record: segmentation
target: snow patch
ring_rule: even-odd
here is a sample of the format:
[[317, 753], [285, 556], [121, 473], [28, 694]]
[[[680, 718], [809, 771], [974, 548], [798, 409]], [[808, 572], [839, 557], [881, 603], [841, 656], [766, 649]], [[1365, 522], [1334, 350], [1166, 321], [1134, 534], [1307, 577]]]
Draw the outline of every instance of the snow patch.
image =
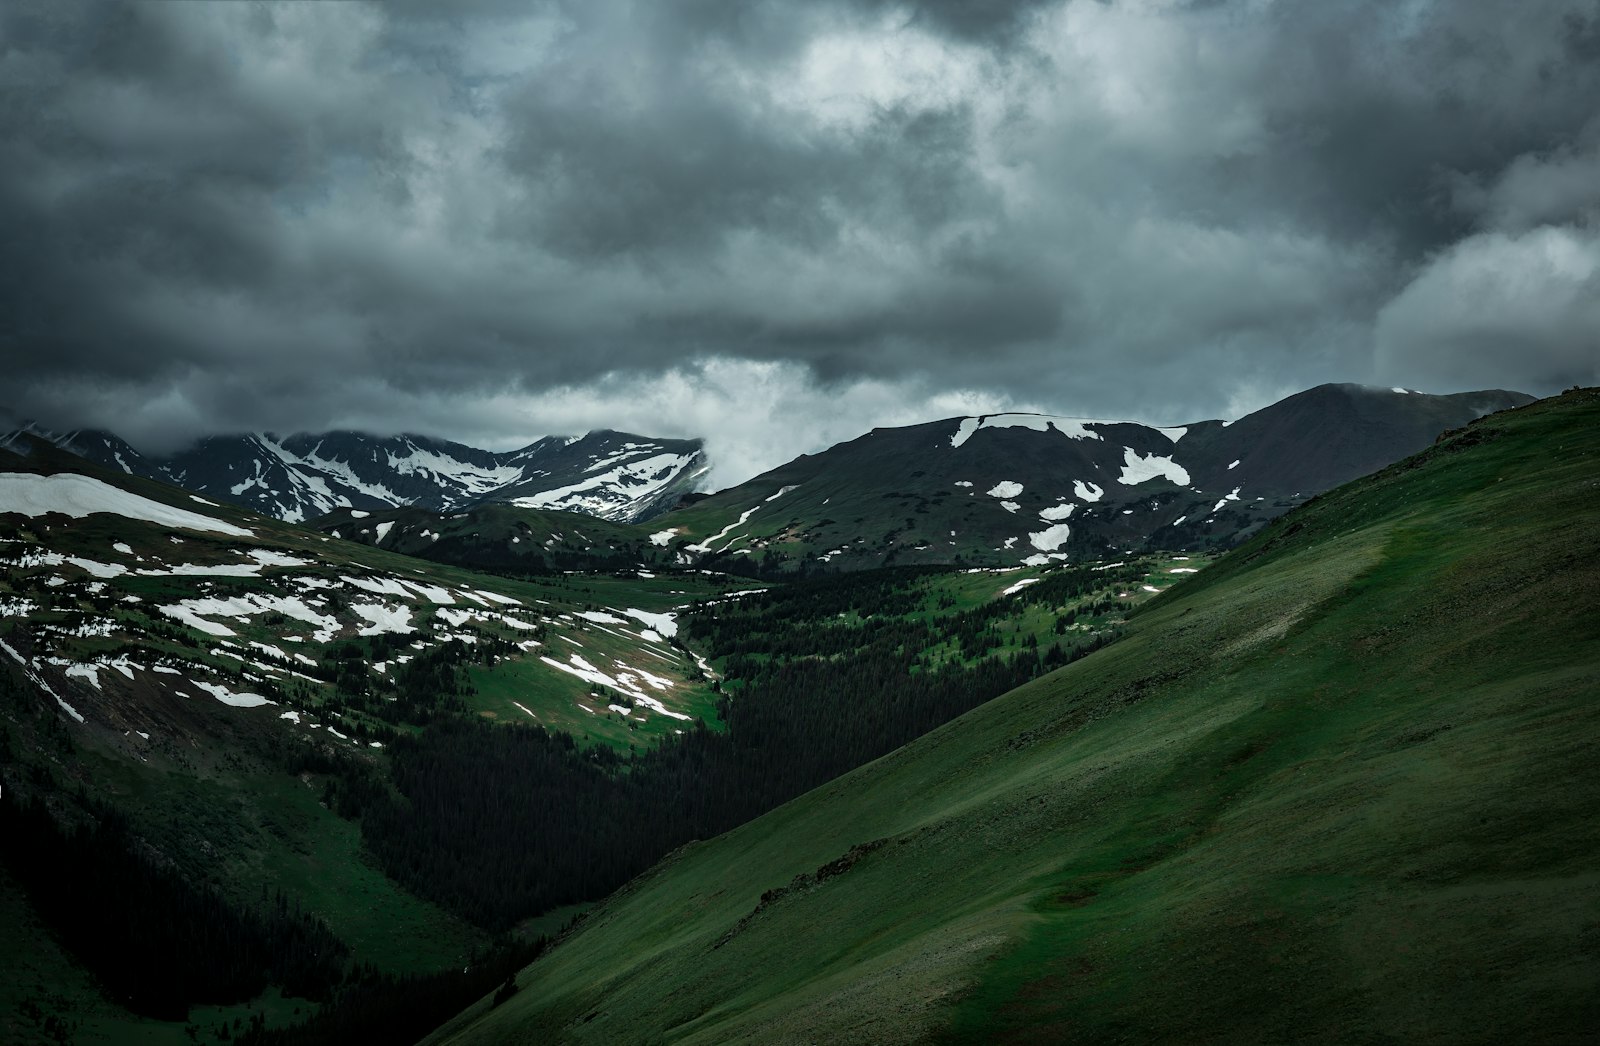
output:
[[678, 627], [674, 614], [669, 613], [654, 613], [632, 608], [627, 608], [622, 613], [639, 621], [663, 636], [670, 637], [677, 635]]
[[115, 487], [91, 477], [67, 473], [44, 475], [0, 473], [0, 502], [6, 512], [34, 516], [55, 512], [78, 519], [96, 513], [110, 513], [163, 526], [243, 537], [252, 536], [251, 531], [201, 514], [169, 506]]
[[1015, 413], [963, 418], [950, 438], [950, 444], [954, 449], [962, 446], [979, 429], [1020, 427], [1042, 432], [1054, 431], [1069, 438], [1098, 440], [1102, 438], [1098, 433], [1089, 430], [1086, 426], [1121, 424], [1121, 422]]
[[522, 605], [519, 599], [484, 590], [472, 590], [471, 594], [483, 600], [503, 605]]
[[1065, 523], [1059, 523], [1049, 527], [1042, 531], [1028, 534], [1029, 542], [1033, 547], [1042, 551], [1055, 551], [1067, 540], [1070, 534], [1070, 526]]
[[411, 606], [388, 606], [383, 603], [350, 603], [350, 609], [370, 623], [356, 635], [378, 635], [382, 632], [393, 632], [402, 635], [416, 631], [411, 623]]
[[220, 702], [235, 707], [256, 707], [275, 703], [260, 695], [252, 693], [236, 693], [232, 692], [222, 685], [190, 680], [195, 687], [209, 693]]
[[1213, 509], [1213, 513], [1219, 510], [1229, 501], [1238, 501], [1240, 488], [1235, 487], [1233, 491], [1226, 495], [1216, 503]]
[[1169, 457], [1153, 454], [1142, 456], [1132, 449], [1125, 447], [1125, 460], [1118, 482], [1124, 485], [1137, 485], [1155, 478], [1165, 478], [1181, 486], [1189, 486], [1190, 480], [1188, 472]]

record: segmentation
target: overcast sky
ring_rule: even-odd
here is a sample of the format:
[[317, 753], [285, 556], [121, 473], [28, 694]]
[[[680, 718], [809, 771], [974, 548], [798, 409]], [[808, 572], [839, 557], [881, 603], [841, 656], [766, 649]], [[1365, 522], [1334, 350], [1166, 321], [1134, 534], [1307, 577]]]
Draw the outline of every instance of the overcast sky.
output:
[[56, 427], [105, 426], [156, 452], [207, 431], [354, 429], [417, 431], [497, 448], [597, 427], [708, 438], [720, 485], [878, 426], [1010, 408], [1168, 423], [1236, 415], [1325, 380], [1448, 391], [1497, 386], [1544, 394], [1600, 379], [1600, 0], [1075, 0], [1071, 3], [682, 0], [340, 4], [12, 2], [0, 9], [0, 404]]

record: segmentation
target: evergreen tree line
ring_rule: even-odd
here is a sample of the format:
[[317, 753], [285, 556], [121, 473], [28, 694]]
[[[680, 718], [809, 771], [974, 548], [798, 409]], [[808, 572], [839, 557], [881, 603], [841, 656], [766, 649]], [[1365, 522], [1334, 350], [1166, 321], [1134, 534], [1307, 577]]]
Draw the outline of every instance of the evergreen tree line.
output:
[[[568, 545], [545, 546], [525, 544], [513, 545], [504, 537], [476, 537], [447, 535], [416, 550], [413, 554], [432, 561], [522, 579], [544, 578], [574, 570], [602, 572], [630, 572], [640, 564], [650, 560], [650, 547], [642, 542], [609, 548], [599, 544], [587, 550]], [[524, 530], [521, 535], [531, 541], [530, 533]]]
[[99, 979], [108, 996], [137, 1014], [165, 1020], [185, 1020], [192, 1004], [234, 1004], [253, 997], [270, 984], [281, 985], [286, 994], [325, 1000], [342, 978], [348, 948], [321, 922], [278, 893], [252, 908], [237, 904], [206, 885], [193, 883], [140, 848], [125, 819], [114, 810], [79, 799], [88, 812], [71, 827], [63, 826], [37, 796], [19, 802], [9, 796], [0, 805], [0, 848], [7, 871], [23, 886], [38, 913], [54, 934]]
[[604, 896], [682, 843], [719, 834], [818, 786], [1107, 641], [1102, 635], [1043, 658], [1033, 647], [933, 671], [913, 671], [921, 648], [875, 643], [832, 659], [806, 658], [764, 662], [723, 708], [725, 733], [699, 726], [644, 752], [624, 757], [608, 749], [579, 750], [571, 738], [534, 727], [491, 726], [464, 719], [438, 723], [416, 736], [396, 736], [390, 750], [392, 789], [370, 774], [347, 778], [332, 799], [341, 813], [360, 818], [366, 843], [386, 872], [413, 890], [492, 930], [560, 905]]
[[[970, 609], [955, 611], [953, 600], [930, 592], [925, 582], [950, 571], [947, 567], [898, 568], [798, 582], [704, 610], [689, 617], [683, 629], [685, 636], [710, 647], [716, 656], [724, 658], [729, 681], [758, 679], [766, 663], [787, 658], [836, 657], [845, 652], [869, 649], [927, 651], [947, 640], [956, 641], [961, 658], [972, 660], [1006, 644], [996, 625], [1029, 605], [1057, 606], [1143, 578], [1139, 566], [1118, 566], [1104, 572], [1085, 567], [1054, 571], [1008, 598], [991, 600]], [[1067, 620], [1124, 609], [1126, 605], [1109, 594], [1061, 615]], [[929, 618], [908, 616], [931, 610]]]
[[282, 1028], [269, 1028], [258, 1018], [233, 1038], [237, 1046], [322, 1046], [353, 1043], [408, 1046], [429, 1030], [437, 1027], [498, 986], [494, 1000], [496, 1006], [517, 991], [516, 973], [543, 952], [549, 941], [541, 936], [532, 942], [506, 941], [484, 956], [473, 958], [464, 969], [455, 967], [430, 973], [387, 974], [361, 964], [355, 967], [333, 1001], [300, 1023]]

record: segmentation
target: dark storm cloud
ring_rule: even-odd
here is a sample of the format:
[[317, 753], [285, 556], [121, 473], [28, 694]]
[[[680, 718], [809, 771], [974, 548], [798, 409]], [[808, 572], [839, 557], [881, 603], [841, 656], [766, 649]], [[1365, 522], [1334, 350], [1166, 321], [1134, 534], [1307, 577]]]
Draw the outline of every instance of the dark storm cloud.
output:
[[0, 11], [0, 335], [10, 407], [60, 425], [103, 424], [156, 444], [216, 428], [427, 427], [444, 435], [506, 441], [559, 426], [635, 424], [662, 433], [748, 431], [719, 421], [746, 380], [811, 417], [779, 419], [792, 452], [875, 425], [997, 403], [1175, 421], [1234, 412], [1320, 380], [1375, 380], [1443, 390], [1490, 383], [1541, 392], [1596, 378], [1600, 232], [1600, 0], [1531, 2], [922, 2], [735, 3], [728, 0], [528, 4], [480, 0], [460, 5], [22, 4]]

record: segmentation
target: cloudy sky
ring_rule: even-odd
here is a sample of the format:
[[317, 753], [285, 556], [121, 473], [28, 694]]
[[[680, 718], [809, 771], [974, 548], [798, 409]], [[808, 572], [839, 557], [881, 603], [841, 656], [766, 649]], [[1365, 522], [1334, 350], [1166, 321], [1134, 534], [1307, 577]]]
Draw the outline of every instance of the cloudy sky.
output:
[[157, 452], [203, 432], [347, 427], [418, 431], [504, 449], [545, 433], [605, 427], [708, 438], [722, 484], [877, 426], [1011, 408], [1171, 423], [1242, 413], [1312, 384], [1341, 379], [1445, 391], [1501, 386], [1542, 394], [1600, 377], [1600, 0], [928, 0], [697, 0], [340, 4], [44, 2], [0, 6], [0, 406], [57, 427], [105, 426]]

